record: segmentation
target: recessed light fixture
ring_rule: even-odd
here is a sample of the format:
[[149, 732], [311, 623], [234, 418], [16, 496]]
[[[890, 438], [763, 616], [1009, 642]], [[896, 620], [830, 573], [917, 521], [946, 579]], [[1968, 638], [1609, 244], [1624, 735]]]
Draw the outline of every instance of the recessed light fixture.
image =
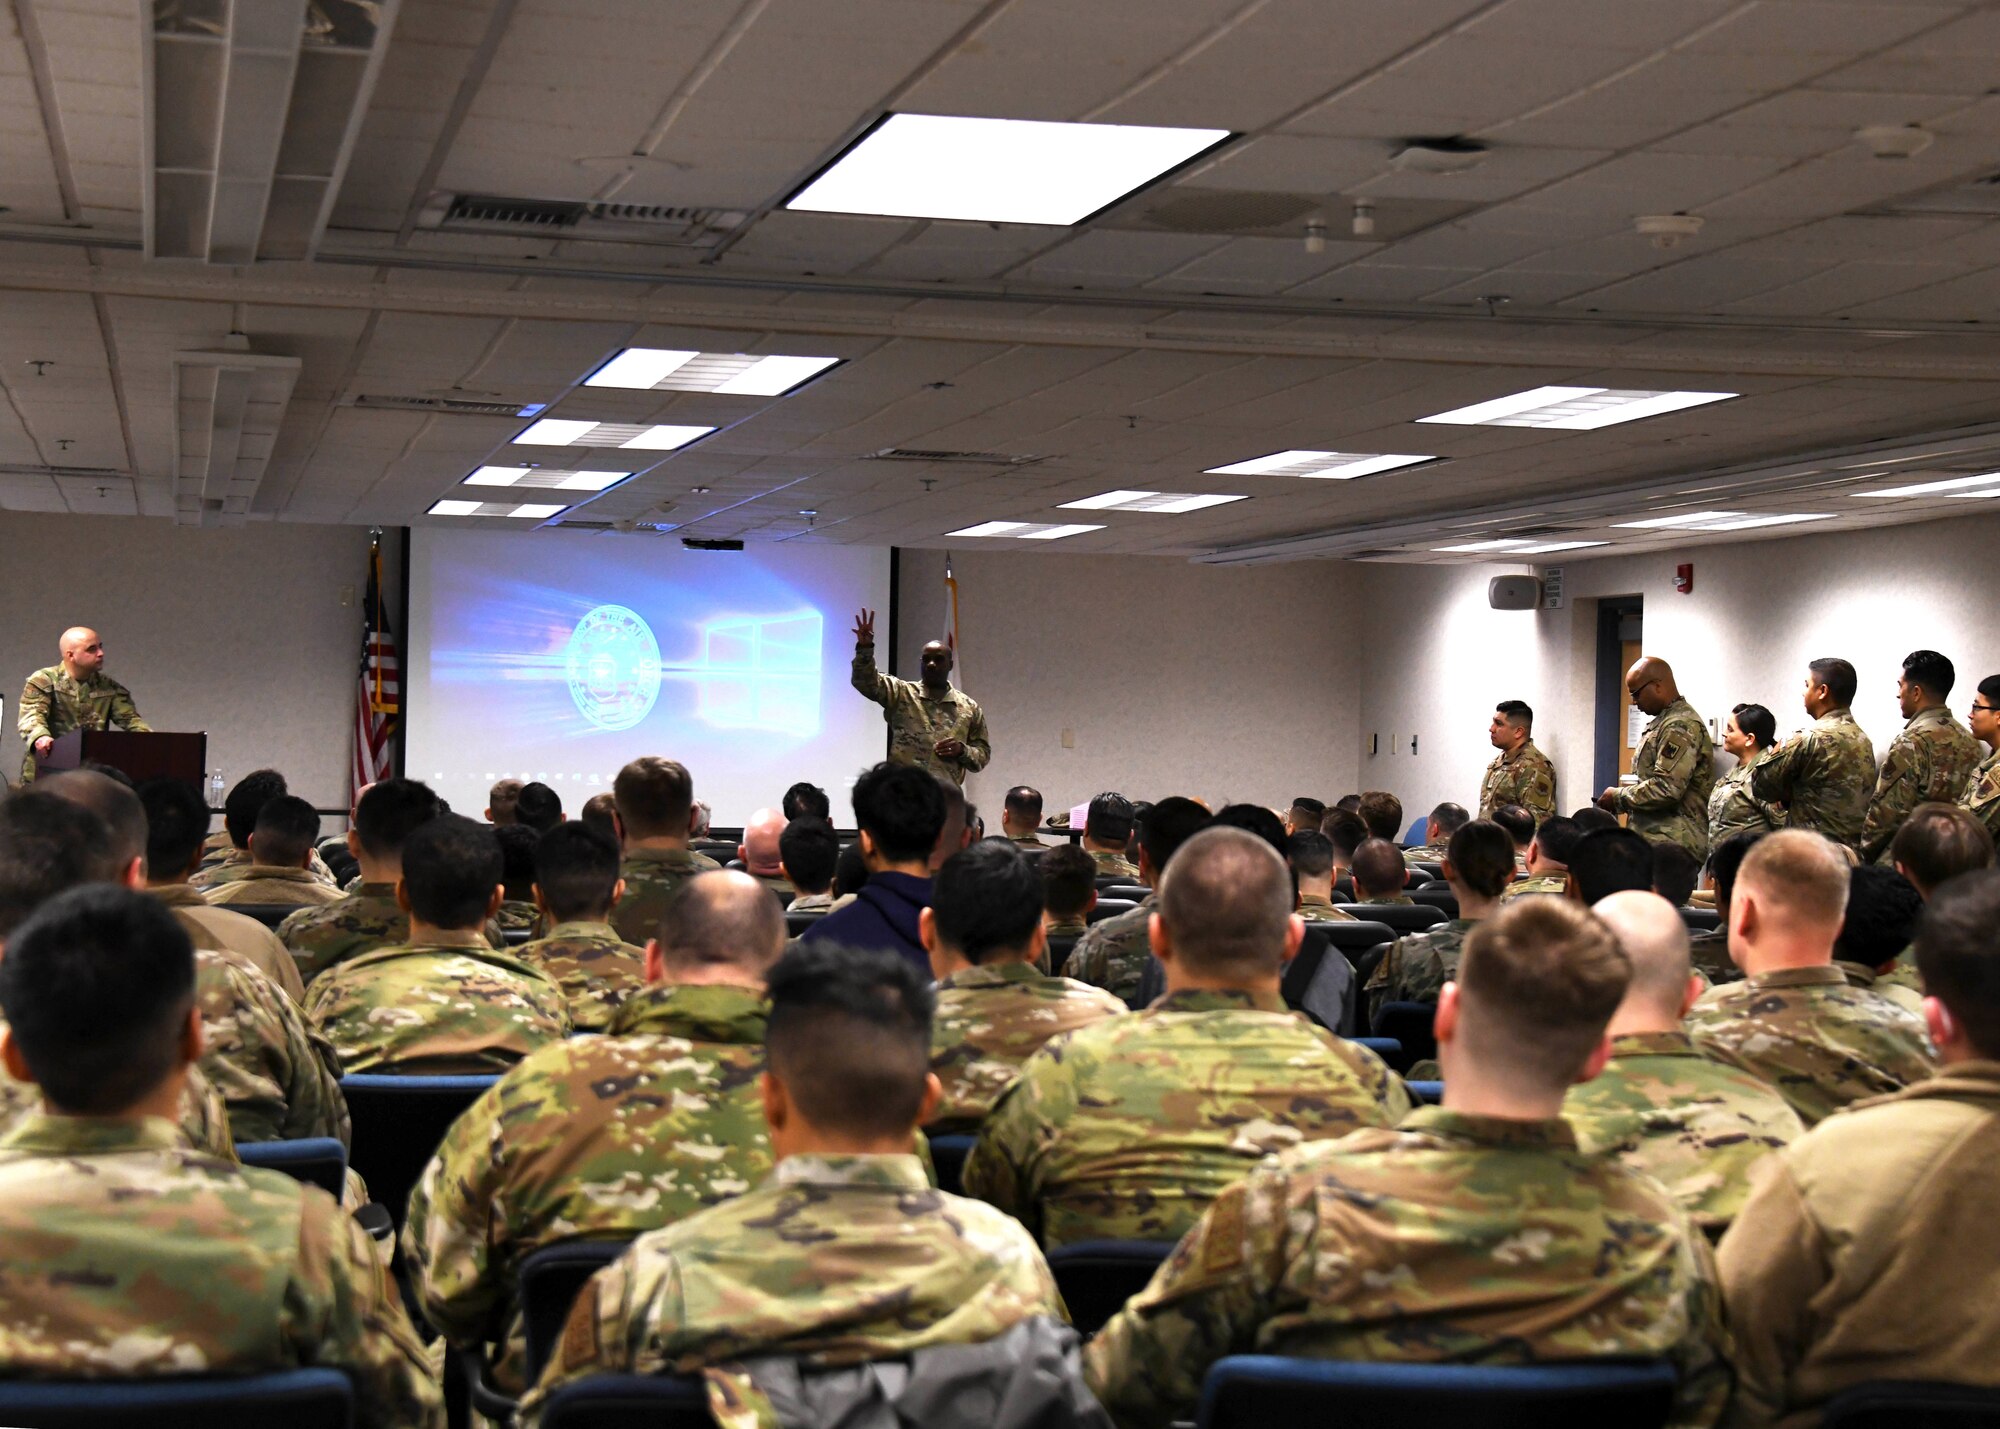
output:
[[567, 508], [560, 504], [521, 504], [506, 513], [511, 518], [544, 519], [563, 512]]
[[648, 348], [626, 348], [584, 379], [584, 386], [642, 390], [662, 390], [769, 396], [784, 395], [844, 360], [836, 357], [708, 353]]
[[1857, 497], [1880, 499], [1932, 494], [1948, 496], [1957, 499], [1982, 499], [2000, 497], [2000, 472], [1931, 481], [1881, 490], [1849, 493]]
[[1591, 430], [1737, 397], [1741, 394], [1729, 392], [1665, 391], [1568, 386], [1545, 386], [1419, 419], [1423, 423], [1461, 425], [1488, 425], [1575, 430]]
[[1629, 522], [1613, 523], [1623, 529], [1674, 529], [1713, 532], [1726, 532], [1831, 519], [1832, 514], [1783, 514], [1761, 515], [1737, 511], [1699, 511]]
[[1529, 546], [1532, 542], [1523, 538], [1502, 538], [1447, 546], [1432, 549], [1440, 553], [1474, 553], [1497, 552], [1517, 550]]
[[585, 471], [537, 467], [507, 466], [482, 466], [465, 478], [464, 485], [602, 491], [627, 479], [633, 474], [629, 471]]
[[1438, 460], [1429, 455], [1365, 454], [1307, 450], [1287, 450], [1247, 461], [1206, 470], [1205, 474], [1224, 475], [1288, 475], [1321, 479], [1351, 479]]
[[1001, 537], [1036, 540], [1052, 540], [1103, 529], [1103, 525], [1029, 523], [1013, 521], [990, 521], [947, 533], [952, 537], [995, 538]]
[[714, 426], [625, 424], [564, 419], [543, 419], [532, 424], [513, 439], [515, 445], [611, 447], [642, 450], [675, 450], [718, 430]]
[[1571, 550], [1607, 546], [1610, 542], [1602, 541], [1579, 540], [1555, 542], [1527, 545], [1519, 548], [1516, 554], [1527, 555], [1547, 554]]
[[1059, 509], [1123, 510], [1172, 514], [1181, 514], [1246, 499], [1243, 495], [1206, 494], [1125, 490], [1115, 490], [1098, 495], [1060, 504]]
[[468, 500], [454, 499], [443, 499], [436, 502], [428, 510], [428, 514], [446, 516], [467, 516], [475, 514], [483, 503]]
[[501, 502], [481, 502], [459, 499], [446, 499], [435, 502], [427, 514], [446, 516], [503, 517], [525, 519], [543, 519], [559, 514], [568, 508], [562, 504], [553, 504]]
[[1042, 121], [898, 113], [886, 116], [783, 205], [789, 210], [1004, 223], [1073, 226], [1232, 137], [1229, 130]]

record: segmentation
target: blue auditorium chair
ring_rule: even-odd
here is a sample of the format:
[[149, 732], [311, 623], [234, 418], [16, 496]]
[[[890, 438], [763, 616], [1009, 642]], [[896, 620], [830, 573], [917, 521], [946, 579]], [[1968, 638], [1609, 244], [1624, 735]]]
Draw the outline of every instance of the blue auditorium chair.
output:
[[928, 1138], [932, 1160], [939, 1189], [954, 1195], [962, 1194], [962, 1174], [965, 1163], [976, 1140], [975, 1136], [967, 1134], [954, 1135], [933, 1135]]
[[2000, 1388], [1969, 1386], [1929, 1381], [1883, 1381], [1867, 1382], [1844, 1391], [1829, 1401], [1819, 1422], [1823, 1429], [1992, 1429], [2000, 1424]]
[[265, 1429], [281, 1423], [285, 1429], [349, 1429], [353, 1422], [353, 1388], [346, 1374], [330, 1368], [302, 1368], [254, 1375], [135, 1380], [12, 1379], [0, 1381], [0, 1424], [32, 1426], [36, 1429], [128, 1429], [137, 1424], [149, 1429]]
[[561, 1386], [544, 1401], [540, 1422], [544, 1429], [712, 1429], [705, 1386], [700, 1377], [620, 1375], [592, 1375]]
[[283, 1171], [297, 1180], [320, 1187], [339, 1199], [344, 1189], [347, 1160], [346, 1148], [335, 1138], [302, 1138], [298, 1139], [235, 1144], [235, 1150], [241, 1164]]
[[1348, 1424], [1377, 1429], [1542, 1429], [1560, 1425], [1614, 1426], [1618, 1429], [1660, 1429], [1674, 1410], [1677, 1380], [1673, 1368], [1661, 1360], [1614, 1360], [1519, 1366], [1490, 1366], [1332, 1361], [1245, 1355], [1221, 1359], [1208, 1372], [1196, 1421], [1198, 1429], [1268, 1429], [1278, 1425]]
[[455, 1119], [499, 1079], [497, 1075], [413, 1076], [365, 1073], [347, 1075], [341, 1082], [353, 1125], [351, 1164], [366, 1181], [372, 1198], [388, 1208], [399, 1236], [406, 1216], [408, 1197]]
[[1174, 1241], [1090, 1240], [1051, 1249], [1045, 1257], [1078, 1332], [1086, 1336], [1093, 1334], [1147, 1284], [1174, 1247]]

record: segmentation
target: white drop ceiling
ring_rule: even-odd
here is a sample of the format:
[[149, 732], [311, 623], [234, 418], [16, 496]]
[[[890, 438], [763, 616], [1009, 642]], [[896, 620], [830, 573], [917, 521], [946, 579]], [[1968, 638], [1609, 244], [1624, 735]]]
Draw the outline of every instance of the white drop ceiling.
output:
[[[1686, 0], [1652, 5], [1576, 0], [683, 0], [313, 1], [276, 49], [294, 84], [259, 96], [284, 133], [233, 134], [222, 88], [148, 88], [148, 64], [210, 23], [229, 44], [230, 0], [12, 0], [0, 10], [0, 508], [174, 518], [187, 438], [175, 402], [175, 353], [247, 351], [299, 363], [259, 477], [204, 492], [200, 520], [422, 524], [482, 464], [638, 472], [554, 518], [707, 537], [933, 546], [982, 521], [1064, 524], [1063, 504], [1115, 490], [1249, 497], [1181, 514], [1109, 509], [1047, 551], [1152, 553], [1224, 561], [1333, 556], [1448, 562], [1493, 558], [1435, 548], [1490, 540], [1603, 541], [1561, 559], [1952, 516], [1987, 507], [1945, 494], [1867, 501], [1857, 491], [2000, 469], [2000, 132], [2000, 5], [1953, 0]], [[1229, 129], [1237, 138], [1077, 228], [857, 217], [783, 210], [783, 201], [887, 112]], [[1434, 425], [1418, 419], [1542, 385], [1737, 392], [1740, 398], [1591, 432]], [[789, 396], [585, 388], [581, 380], [626, 346], [843, 359]], [[532, 418], [719, 429], [677, 452], [513, 445]], [[1438, 462], [1347, 481], [1205, 473], [1285, 449], [1430, 455]], [[1620, 524], [1705, 509], [1832, 518], [1730, 533]], [[203, 242], [164, 249], [220, 177], [254, 196]], [[535, 200], [557, 227], [453, 221], [456, 198]], [[1392, 161], [1425, 137], [1485, 146], [1474, 168], [1442, 175]], [[1934, 141], [1910, 159], [1872, 158], [1856, 130], [1918, 124]], [[1660, 213], [1700, 217], [1700, 231], [1662, 248], [1633, 222]], [[156, 187], [163, 167], [178, 173], [174, 213]], [[1352, 232], [1357, 203], [1374, 211], [1374, 234]], [[522, 517], [466, 518], [523, 533]]]

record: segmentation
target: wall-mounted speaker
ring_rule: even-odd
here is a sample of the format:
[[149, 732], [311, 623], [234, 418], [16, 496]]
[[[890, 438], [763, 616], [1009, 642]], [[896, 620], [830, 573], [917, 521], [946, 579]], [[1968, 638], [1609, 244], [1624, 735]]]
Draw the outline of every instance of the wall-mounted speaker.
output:
[[1541, 583], [1536, 577], [1525, 575], [1504, 575], [1494, 577], [1489, 581], [1488, 596], [1490, 607], [1497, 610], [1533, 610], [1539, 607], [1541, 599]]

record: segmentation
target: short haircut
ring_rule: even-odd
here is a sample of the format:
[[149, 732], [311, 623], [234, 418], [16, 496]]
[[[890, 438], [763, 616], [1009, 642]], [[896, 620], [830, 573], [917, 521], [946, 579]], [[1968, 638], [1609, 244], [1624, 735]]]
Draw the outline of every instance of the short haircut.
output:
[[1085, 835], [1097, 842], [1111, 844], [1125, 844], [1130, 840], [1134, 825], [1134, 808], [1130, 800], [1116, 792], [1103, 792], [1092, 798], [1088, 805], [1085, 824]]
[[863, 772], [854, 783], [851, 800], [859, 828], [869, 835], [881, 857], [890, 862], [928, 861], [946, 822], [947, 813], [944, 796], [936, 776], [918, 766], [884, 761]]
[[1769, 709], [1759, 704], [1744, 703], [1734, 706], [1732, 712], [1741, 731], [1752, 739], [1758, 749], [1767, 749], [1774, 743], [1776, 735], [1776, 718]]
[[1691, 969], [1690, 933], [1678, 911], [1661, 895], [1637, 891], [1614, 893], [1591, 910], [1610, 927], [1633, 968], [1627, 996], [1640, 998], [1652, 1008], [1678, 1020]]
[[1363, 841], [1352, 856], [1350, 873], [1356, 895], [1360, 897], [1388, 897], [1401, 894], [1408, 885], [1408, 867], [1402, 849], [1391, 840], [1372, 837]]
[[494, 828], [502, 854], [502, 880], [507, 900], [525, 902], [531, 900], [536, 879], [536, 852], [541, 835], [536, 829], [518, 818], [515, 824]]
[[191, 940], [172, 912], [156, 899], [109, 884], [75, 888], [49, 901], [15, 931], [0, 962], [0, 1004], [20, 1052], [49, 1102], [62, 1113], [112, 1116], [128, 1109], [155, 1089], [176, 1068], [195, 992], [195, 961]]
[[740, 870], [710, 870], [684, 882], [670, 902], [656, 934], [666, 968], [683, 972], [704, 966], [734, 966], [763, 974], [783, 951], [787, 929], [781, 908], [765, 887]]
[[1004, 798], [1004, 810], [1031, 824], [1039, 824], [1043, 816], [1044, 802], [1042, 794], [1030, 786], [1020, 785], [1009, 789]]
[[1298, 796], [1291, 801], [1290, 812], [1303, 815], [1316, 828], [1327, 812], [1324, 801], [1308, 796]]
[[1385, 791], [1367, 791], [1362, 794], [1356, 811], [1368, 829], [1370, 836], [1399, 843], [1403, 833], [1403, 806], [1396, 796]]
[[1242, 828], [1219, 824], [1199, 832], [1184, 845], [1161, 881], [1157, 909], [1177, 957], [1192, 972], [1213, 977], [1259, 978], [1276, 974], [1283, 966], [1283, 953], [1295, 897], [1290, 872], [1270, 841]]
[[1991, 704], [2000, 704], [2000, 675], [1992, 675], [1981, 680], [1976, 688], [1978, 693]]
[[678, 762], [655, 756], [644, 756], [627, 763], [615, 777], [612, 791], [619, 816], [628, 834], [635, 839], [688, 835], [693, 805], [693, 780], [688, 770]]
[[137, 792], [146, 820], [145, 853], [150, 876], [159, 879], [182, 876], [191, 866], [207, 835], [212, 813], [194, 786], [174, 778], [149, 779]]
[[1362, 796], [1357, 793], [1351, 793], [1341, 797], [1335, 804], [1335, 808], [1341, 811], [1358, 814]]
[[1518, 848], [1524, 847], [1532, 841], [1536, 832], [1536, 821], [1532, 812], [1517, 804], [1507, 804], [1496, 807], [1490, 819], [1504, 829]]
[[1367, 826], [1358, 815], [1346, 810], [1336, 809], [1329, 812], [1322, 821], [1321, 830], [1333, 845], [1338, 861], [1351, 862], [1357, 849], [1369, 836]]
[[1023, 951], [1041, 922], [1045, 902], [1041, 880], [1029, 859], [1007, 840], [980, 841], [946, 859], [933, 877], [931, 908], [940, 940], [971, 962], [981, 964], [998, 955]]
[[355, 808], [353, 828], [364, 853], [375, 860], [399, 859], [411, 834], [441, 815], [443, 807], [435, 792], [418, 780], [396, 778], [375, 783], [362, 795]]
[[1708, 869], [1714, 888], [1717, 910], [1725, 919], [1732, 899], [1735, 881], [1743, 861], [1753, 847], [1769, 834], [1771, 830], [1747, 830], [1730, 837], [1712, 849]]
[[55, 774], [38, 784], [41, 790], [86, 808], [103, 820], [109, 832], [108, 853], [116, 860], [119, 874], [135, 860], [143, 857], [149, 835], [143, 805], [129, 783], [117, 781], [95, 771], [79, 769]]
[[226, 794], [224, 806], [225, 828], [233, 846], [240, 849], [246, 849], [259, 812], [272, 799], [285, 795], [289, 791], [284, 775], [272, 769], [259, 769], [243, 777]]
[[1333, 842], [1314, 829], [1293, 834], [1287, 842], [1287, 858], [1296, 874], [1302, 878], [1323, 878], [1331, 875], [1334, 861]]
[[858, 842], [842, 848], [836, 861], [832, 892], [837, 898], [855, 894], [869, 882], [871, 875]]
[[1536, 830], [1535, 839], [1543, 858], [1567, 866], [1570, 854], [1584, 831], [1574, 819], [1567, 816], [1555, 815], [1541, 822]]
[[1591, 805], [1577, 809], [1569, 817], [1578, 827], [1581, 834], [1622, 827], [1616, 816], [1601, 808]]
[[1427, 823], [1448, 841], [1450, 837], [1471, 821], [1471, 814], [1462, 804], [1446, 801], [1435, 806], [1428, 817]]
[[780, 808], [788, 822], [807, 817], [815, 818], [831, 824], [831, 802], [825, 790], [808, 782], [800, 781], [789, 787], [782, 796]]
[[617, 845], [619, 841], [618, 830], [615, 814], [615, 798], [608, 792], [601, 792], [590, 797], [582, 806], [579, 813], [579, 822], [600, 833]]
[[1896, 960], [1912, 942], [1925, 900], [1910, 881], [1892, 868], [1877, 864], [1863, 864], [1850, 870], [1844, 919], [1833, 946], [1833, 957], [1877, 969]]
[[495, 888], [503, 882], [504, 862], [498, 830], [459, 815], [443, 815], [415, 829], [404, 844], [402, 870], [413, 917], [434, 927], [450, 930], [479, 929], [483, 926]]
[[1926, 894], [1951, 877], [1990, 866], [1995, 862], [1995, 843], [1984, 823], [1959, 805], [1927, 801], [1914, 807], [1894, 837], [1890, 851], [1892, 861], [1903, 868], [1920, 891]]
[[512, 778], [504, 778], [491, 785], [488, 797], [488, 812], [494, 827], [503, 827], [516, 822], [516, 808], [519, 795], [524, 786], [523, 781]]
[[1098, 866], [1088, 853], [1073, 843], [1052, 849], [1035, 860], [1035, 866], [1042, 880], [1044, 908], [1059, 919], [1071, 919], [1083, 916], [1090, 905]]
[[1283, 822], [1273, 811], [1263, 806], [1245, 803], [1228, 804], [1216, 813], [1210, 824], [1243, 830], [1265, 841], [1282, 859], [1287, 855], [1289, 837], [1286, 833]]
[[1496, 712], [1517, 728], [1531, 729], [1534, 717], [1533, 710], [1526, 702], [1518, 700], [1500, 701], [1496, 706]]
[[908, 959], [885, 948], [848, 948], [824, 941], [799, 944], [786, 953], [770, 971], [768, 982], [767, 1064], [805, 1121], [817, 1129], [857, 1139], [885, 1139], [912, 1131], [921, 1114], [929, 1071], [931, 1024], [935, 1001], [933, 990]]
[[1835, 931], [1846, 913], [1850, 867], [1842, 850], [1818, 834], [1807, 830], [1789, 829], [1770, 833], [1748, 852], [1737, 874], [1737, 885], [1751, 887], [1766, 910], [1787, 921]]
[[705, 837], [710, 834], [712, 819], [712, 810], [709, 804], [703, 801], [697, 800], [691, 802], [689, 814], [688, 834], [692, 838]]
[[550, 786], [537, 781], [522, 785], [515, 807], [515, 822], [543, 834], [563, 822], [564, 809], [560, 797]]
[[1809, 670], [1815, 683], [1824, 684], [1837, 707], [1850, 706], [1858, 688], [1858, 677], [1853, 665], [1844, 659], [1833, 657], [1822, 657], [1809, 662]]
[[258, 815], [252, 834], [258, 856], [263, 864], [290, 867], [302, 865], [318, 839], [321, 823], [319, 815], [308, 801], [290, 794], [268, 801]]
[[[617, 842], [580, 821], [562, 823], [530, 843], [532, 880], [556, 923], [603, 919], [609, 909], [622, 866]], [[502, 830], [503, 858], [511, 853]]]
[[1632, 967], [1610, 928], [1587, 910], [1564, 898], [1523, 898], [1477, 924], [1467, 937], [1457, 978], [1461, 1002], [1460, 1034], [1500, 1076], [1513, 1073], [1537, 1090], [1557, 1090], [1571, 1083], [1599, 1043], [1628, 986]]
[[1982, 1058], [2000, 1058], [2000, 871], [1985, 868], [1950, 879], [1936, 891], [1920, 919], [1915, 942], [1916, 963], [1927, 993], [1943, 1002]]
[[1950, 659], [1937, 651], [1921, 649], [1906, 655], [1902, 665], [1905, 682], [1919, 686], [1940, 700], [1947, 697], [1956, 681], [1955, 668]]
[[807, 815], [792, 819], [779, 834], [779, 851], [781, 867], [792, 883], [806, 894], [825, 893], [831, 885], [841, 850], [838, 835], [829, 822], [822, 818]]
[[1686, 905], [1700, 879], [1701, 865], [1694, 855], [1678, 844], [1659, 841], [1652, 844], [1652, 890], [1676, 908]]
[[1630, 890], [1651, 891], [1653, 887], [1653, 855], [1651, 843], [1634, 830], [1617, 827], [1586, 832], [1575, 842], [1566, 866], [1585, 905], [1592, 905], [1615, 893]]
[[1515, 844], [1504, 829], [1490, 820], [1473, 820], [1462, 825], [1451, 835], [1445, 855], [1458, 879], [1476, 894], [1495, 899], [1513, 880], [1517, 869]]
[[1178, 850], [1192, 837], [1212, 822], [1211, 813], [1194, 800], [1180, 796], [1170, 796], [1146, 807], [1137, 824], [1138, 842], [1156, 876], [1164, 871]]
[[117, 880], [124, 866], [116, 856], [109, 827], [104, 820], [88, 808], [46, 791], [25, 791], [0, 800], [0, 940], [4, 940], [42, 904], [78, 885]]

